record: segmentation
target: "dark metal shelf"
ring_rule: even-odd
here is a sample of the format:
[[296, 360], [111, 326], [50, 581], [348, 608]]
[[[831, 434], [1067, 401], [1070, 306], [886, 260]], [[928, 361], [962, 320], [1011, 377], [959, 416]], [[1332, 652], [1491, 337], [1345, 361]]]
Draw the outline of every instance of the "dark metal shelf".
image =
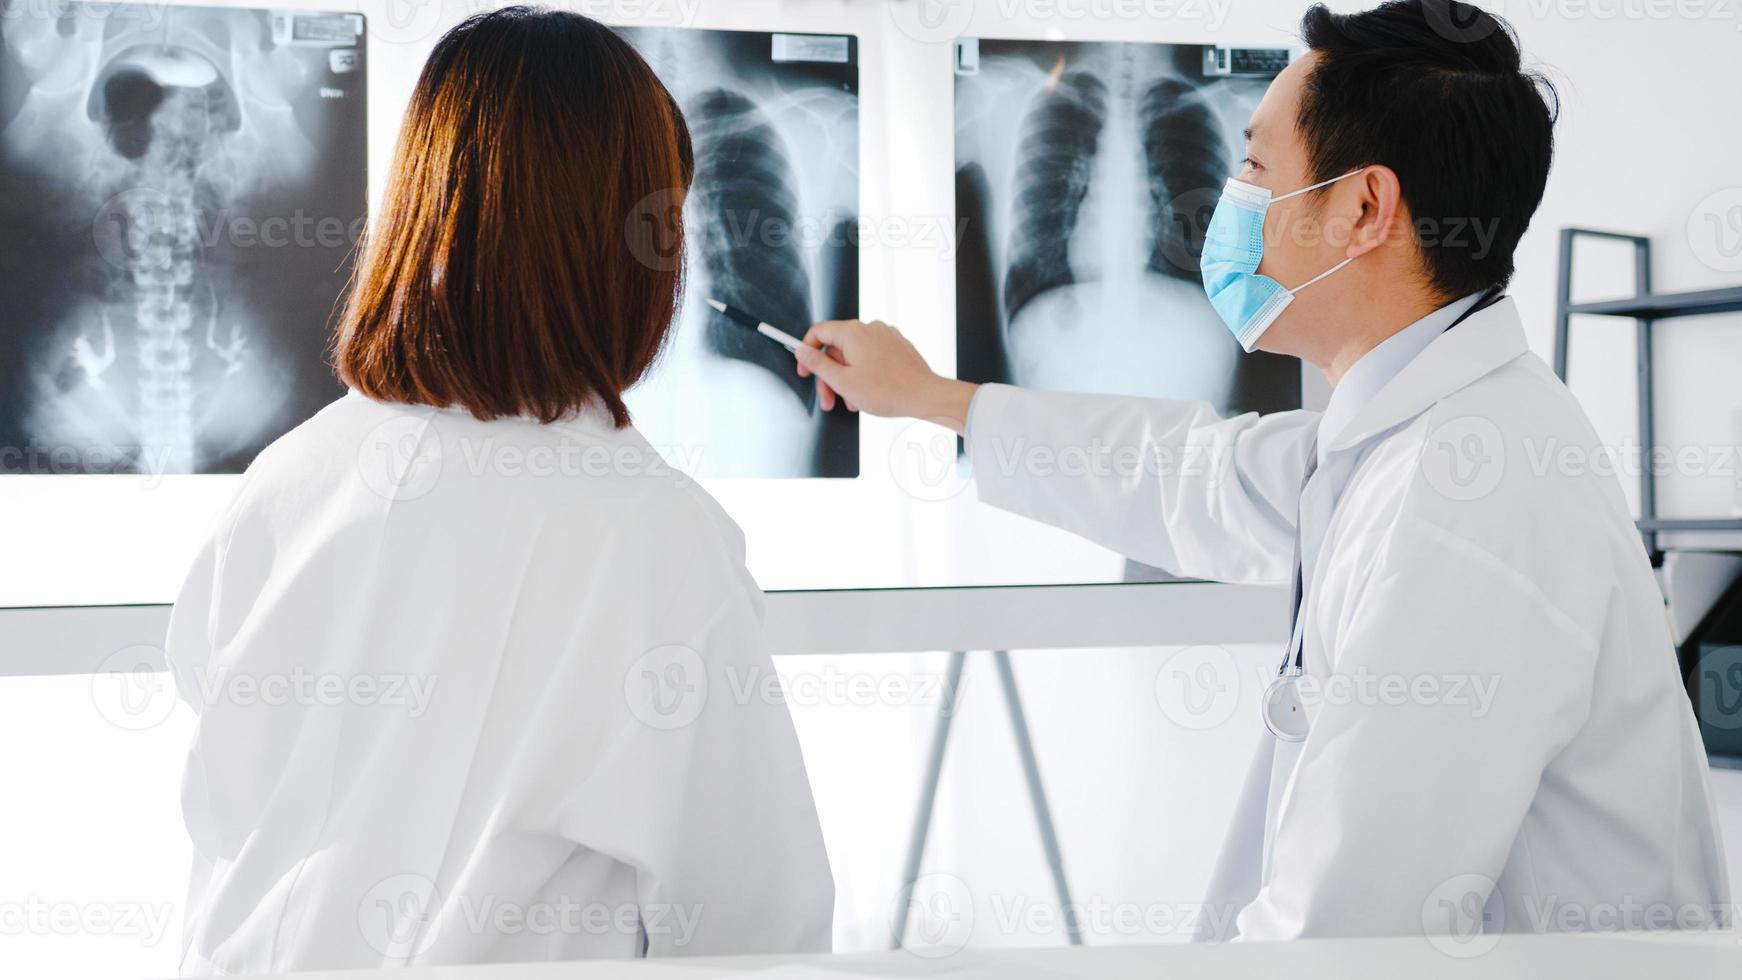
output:
[[[1651, 290], [1649, 238], [1596, 229], [1562, 228], [1560, 246], [1554, 368], [1561, 380], [1566, 381], [1571, 318], [1576, 315], [1594, 315], [1626, 318], [1634, 321], [1638, 402], [1638, 426], [1644, 459], [1653, 459], [1656, 448], [1653, 373], [1653, 324], [1660, 319], [1742, 312], [1742, 286], [1676, 293], [1655, 293]], [[1573, 303], [1571, 297], [1574, 242], [1582, 236], [1629, 243], [1633, 248], [1635, 297], [1597, 302]], [[1742, 519], [1712, 518], [1662, 518], [1657, 515], [1656, 479], [1651, 467], [1643, 467], [1640, 477], [1639, 492], [1641, 516], [1636, 524], [1654, 564], [1659, 563], [1663, 554], [1658, 535], [1666, 532], [1703, 531], [1742, 531]]]
[[1635, 521], [1641, 531], [1650, 532], [1675, 532], [1742, 531], [1742, 519], [1714, 518], [1654, 518]]
[[1676, 317], [1695, 316], [1742, 312], [1742, 287], [1725, 288], [1677, 293], [1659, 293], [1614, 300], [1569, 304], [1566, 312], [1573, 315], [1597, 315], [1656, 320]]

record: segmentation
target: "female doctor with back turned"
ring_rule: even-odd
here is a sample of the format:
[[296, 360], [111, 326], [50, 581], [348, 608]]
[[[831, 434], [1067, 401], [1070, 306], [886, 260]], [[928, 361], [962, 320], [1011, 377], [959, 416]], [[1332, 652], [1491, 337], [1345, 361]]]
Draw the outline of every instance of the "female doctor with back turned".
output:
[[508, 8], [470, 18], [439, 41], [420, 76], [403, 124], [382, 209], [366, 243], [336, 343], [337, 370], [353, 390], [262, 452], [196, 563], [175, 606], [166, 650], [180, 690], [199, 715], [182, 793], [195, 859], [184, 940], [183, 972], [236, 974], [398, 965], [828, 949], [834, 889], [796, 739], [784, 704], [729, 695], [774, 670], [760, 635], [760, 591], [744, 567], [741, 533], [703, 491], [671, 473], [630, 424], [622, 397], [660, 350], [672, 320], [681, 273], [653, 257], [678, 254], [678, 229], [632, 220], [647, 199], [679, 206], [694, 169], [687, 131], [677, 107], [642, 59], [610, 30], [574, 13]]

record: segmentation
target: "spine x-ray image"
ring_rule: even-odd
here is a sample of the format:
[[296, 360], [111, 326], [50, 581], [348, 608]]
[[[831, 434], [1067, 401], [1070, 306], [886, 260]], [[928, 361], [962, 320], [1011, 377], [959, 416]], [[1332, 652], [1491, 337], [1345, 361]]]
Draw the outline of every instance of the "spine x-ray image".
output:
[[622, 28], [622, 34], [644, 55], [680, 104], [690, 128], [698, 167], [684, 217], [689, 249], [687, 290], [669, 348], [646, 380], [628, 395], [634, 422], [654, 445], [678, 450], [698, 475], [716, 477], [854, 477], [858, 470], [857, 418], [846, 411], [822, 412], [811, 380], [797, 377], [790, 352], [713, 310], [704, 302], [711, 296], [798, 337], [815, 321], [858, 315], [858, 73], [855, 37], [662, 28]]
[[1299, 363], [1269, 354], [1244, 355], [1203, 295], [1199, 266], [1204, 230], [1225, 180], [1238, 171], [1245, 125], [1269, 81], [1264, 77], [1207, 77], [1203, 45], [967, 40], [958, 42], [955, 103], [957, 216], [964, 233], [957, 266], [958, 371], [963, 379], [1048, 389], [1204, 400], [1224, 414], [1300, 407]]
[[128, 4], [14, 2], [0, 21], [0, 386], [0, 473], [196, 473], [241, 471], [262, 447], [341, 393], [323, 354], [367, 203], [363, 18], [356, 14]]

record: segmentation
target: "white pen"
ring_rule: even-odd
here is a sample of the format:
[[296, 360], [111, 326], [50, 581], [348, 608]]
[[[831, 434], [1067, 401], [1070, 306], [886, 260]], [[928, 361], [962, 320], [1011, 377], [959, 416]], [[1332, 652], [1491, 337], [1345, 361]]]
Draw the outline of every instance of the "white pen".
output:
[[713, 298], [707, 298], [707, 304], [736, 323], [754, 330], [794, 352], [800, 347], [805, 345], [803, 341], [769, 324]]

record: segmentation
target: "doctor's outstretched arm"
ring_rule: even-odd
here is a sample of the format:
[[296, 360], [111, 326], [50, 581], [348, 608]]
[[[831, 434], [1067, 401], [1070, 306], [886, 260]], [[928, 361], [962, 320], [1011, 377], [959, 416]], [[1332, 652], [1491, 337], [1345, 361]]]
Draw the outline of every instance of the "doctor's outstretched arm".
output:
[[838, 400], [873, 415], [914, 417], [932, 421], [966, 435], [981, 501], [1078, 534], [1132, 558], [1184, 576], [1230, 582], [1281, 583], [1291, 574], [1296, 505], [1318, 413], [1299, 411], [1221, 419], [1202, 402], [1032, 391], [1004, 385], [977, 385], [936, 375], [899, 331], [885, 324], [837, 321], [815, 325], [798, 353], [800, 375], [816, 375], [824, 408]]

